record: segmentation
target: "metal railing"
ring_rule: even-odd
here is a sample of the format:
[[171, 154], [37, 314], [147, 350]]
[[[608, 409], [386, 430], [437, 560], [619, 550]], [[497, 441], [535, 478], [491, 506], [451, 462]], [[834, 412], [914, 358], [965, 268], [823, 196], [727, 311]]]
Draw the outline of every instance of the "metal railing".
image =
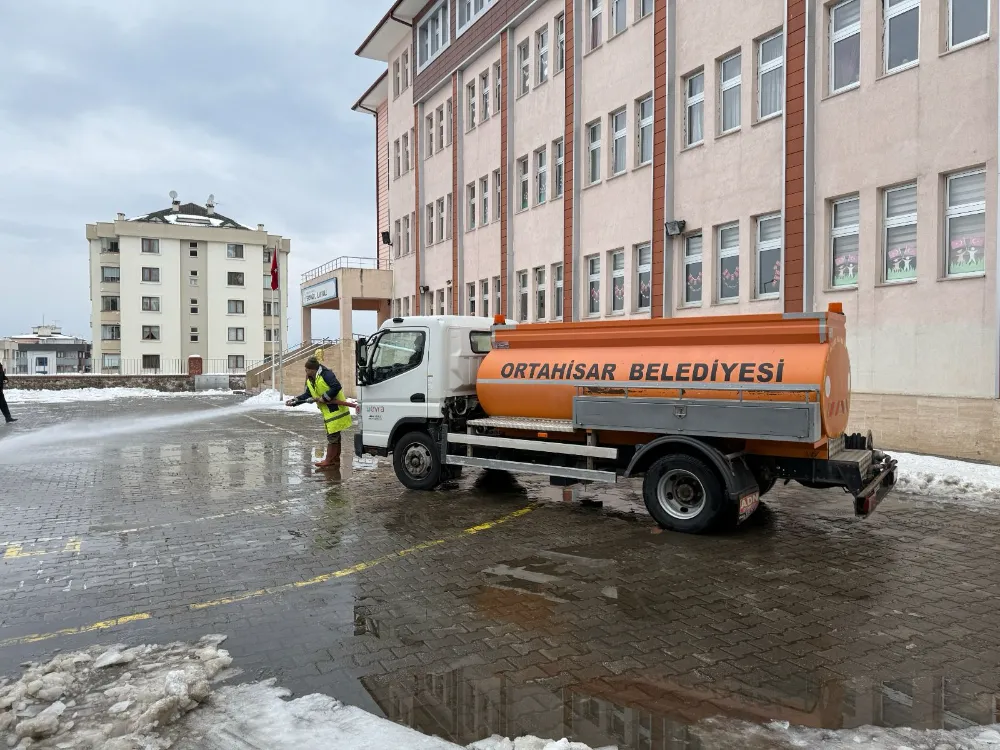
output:
[[[106, 365], [101, 361], [97, 361], [91, 374], [100, 375], [138, 376], [149, 375], [186, 376], [189, 371], [188, 359], [162, 358], [155, 365], [152, 361], [141, 358], [120, 359], [115, 366]], [[247, 371], [260, 365], [264, 361], [245, 359], [242, 366], [231, 366], [229, 359], [203, 359], [202, 364], [202, 373], [208, 375], [245, 375]]]
[[303, 283], [340, 269], [367, 269], [378, 270], [378, 262], [377, 258], [350, 256], [343, 256], [302, 274], [301, 281]]

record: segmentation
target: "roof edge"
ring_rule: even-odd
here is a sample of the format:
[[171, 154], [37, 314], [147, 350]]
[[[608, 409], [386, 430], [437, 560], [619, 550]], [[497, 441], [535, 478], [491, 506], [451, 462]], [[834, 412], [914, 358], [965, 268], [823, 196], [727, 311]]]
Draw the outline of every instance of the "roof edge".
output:
[[[360, 111], [374, 115], [378, 113], [363, 104], [380, 85], [387, 81], [388, 75], [388, 69], [379, 76], [359, 98], [352, 107], [352, 111]], [[388, 97], [388, 86], [386, 86], [386, 100]]]

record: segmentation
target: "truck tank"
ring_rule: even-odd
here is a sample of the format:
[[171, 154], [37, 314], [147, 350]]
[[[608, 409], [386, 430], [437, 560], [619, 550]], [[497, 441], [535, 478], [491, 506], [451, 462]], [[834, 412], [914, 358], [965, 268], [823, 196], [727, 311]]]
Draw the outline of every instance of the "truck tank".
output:
[[574, 395], [615, 394], [647, 397], [821, 402], [823, 438], [837, 438], [846, 430], [850, 408], [850, 363], [846, 343], [845, 317], [836, 303], [825, 313], [775, 314], [494, 326], [493, 347], [481, 363], [477, 377], [477, 396], [489, 416], [568, 420], [572, 418]]

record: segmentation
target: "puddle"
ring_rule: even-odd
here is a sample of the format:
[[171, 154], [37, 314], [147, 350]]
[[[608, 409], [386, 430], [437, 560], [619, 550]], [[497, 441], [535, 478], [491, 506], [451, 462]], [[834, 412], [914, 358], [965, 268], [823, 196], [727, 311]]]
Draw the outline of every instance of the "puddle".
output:
[[475, 676], [462, 669], [444, 673], [398, 678], [362, 679], [363, 686], [388, 719], [462, 745], [496, 734], [513, 737], [527, 734], [556, 739], [564, 737], [596, 747], [616, 745], [622, 750], [700, 750], [718, 746], [717, 725], [711, 742], [706, 744], [707, 727], [698, 723], [711, 718], [735, 719], [760, 724], [774, 721], [818, 729], [849, 729], [865, 726], [958, 730], [1000, 722], [996, 695], [978, 692], [974, 686], [941, 676], [873, 683], [855, 682], [802, 683], [779, 688], [740, 692], [628, 677], [583, 682], [554, 690], [535, 684], [516, 684], [503, 675]]

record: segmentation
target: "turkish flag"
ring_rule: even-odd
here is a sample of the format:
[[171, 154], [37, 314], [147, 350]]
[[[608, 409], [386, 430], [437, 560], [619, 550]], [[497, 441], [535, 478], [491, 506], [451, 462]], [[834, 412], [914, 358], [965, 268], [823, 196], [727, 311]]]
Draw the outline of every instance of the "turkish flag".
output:
[[279, 286], [278, 255], [278, 251], [276, 247], [272, 254], [272, 259], [270, 272], [271, 274], [271, 291], [278, 290]]

